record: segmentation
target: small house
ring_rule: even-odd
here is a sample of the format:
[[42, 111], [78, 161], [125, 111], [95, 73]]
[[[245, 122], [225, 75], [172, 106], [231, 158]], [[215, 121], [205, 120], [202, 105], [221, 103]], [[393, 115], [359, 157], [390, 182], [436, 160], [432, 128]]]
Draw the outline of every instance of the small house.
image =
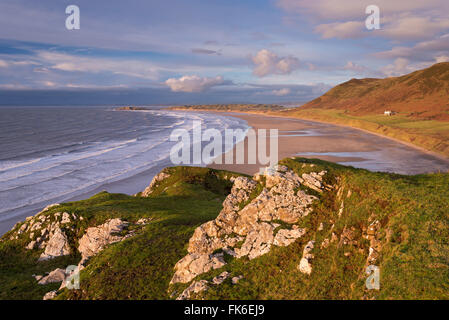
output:
[[385, 112], [384, 110], [384, 115], [387, 116], [391, 116], [395, 114], [396, 112], [390, 110], [386, 110]]

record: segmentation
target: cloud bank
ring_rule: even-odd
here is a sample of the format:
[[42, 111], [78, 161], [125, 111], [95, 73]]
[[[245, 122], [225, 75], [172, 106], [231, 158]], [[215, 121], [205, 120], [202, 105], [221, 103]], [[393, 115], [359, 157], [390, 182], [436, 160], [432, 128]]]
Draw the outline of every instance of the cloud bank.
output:
[[222, 76], [218, 76], [214, 78], [210, 78], [206, 77], [203, 78], [196, 75], [186, 75], [179, 78], [171, 78], [165, 81], [165, 84], [170, 87], [173, 92], [202, 92], [211, 88], [212, 87], [229, 83], [224, 80]]
[[254, 62], [255, 67], [253, 71], [253, 74], [259, 77], [263, 77], [270, 74], [289, 74], [300, 67], [300, 63], [298, 59], [294, 57], [290, 56], [286, 57], [279, 57], [274, 53], [266, 49], [261, 49], [255, 56], [251, 57], [253, 64]]

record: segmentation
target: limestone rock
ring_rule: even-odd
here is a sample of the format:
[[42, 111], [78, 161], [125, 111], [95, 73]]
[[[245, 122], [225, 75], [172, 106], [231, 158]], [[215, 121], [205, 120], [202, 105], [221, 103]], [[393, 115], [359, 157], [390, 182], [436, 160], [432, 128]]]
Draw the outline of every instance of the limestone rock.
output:
[[213, 284], [218, 285], [224, 282], [230, 275], [230, 273], [226, 271], [224, 271], [219, 275], [213, 278], [212, 281]]
[[291, 230], [286, 229], [282, 229], [277, 232], [273, 242], [274, 245], [281, 246], [288, 246], [306, 233], [306, 229], [302, 228], [298, 228], [295, 224]]
[[71, 253], [66, 234], [59, 228], [56, 228], [53, 234], [50, 238], [45, 248], [45, 251], [40, 255], [39, 261], [50, 259], [56, 257], [63, 256]]
[[250, 260], [255, 258], [268, 252], [269, 251], [274, 240], [273, 232], [275, 228], [270, 224], [263, 222], [259, 224], [256, 224], [254, 228], [248, 234], [241, 248], [236, 248], [235, 250], [238, 258], [245, 256], [247, 256]]
[[129, 223], [125, 222], [118, 218], [107, 220], [104, 224], [95, 227], [91, 227], [86, 230], [86, 232], [79, 241], [78, 251], [82, 254], [82, 261], [87, 259], [96, 254], [102, 250], [108, 245], [122, 240], [124, 238], [116, 233], [120, 233]]
[[58, 268], [49, 273], [49, 274], [38, 281], [38, 284], [43, 285], [45, 285], [51, 283], [55, 283], [64, 281], [66, 277], [66, 274], [64, 269], [63, 269]]
[[146, 187], [142, 193], [142, 197], [147, 197], [151, 194], [152, 194], [154, 190], [153, 190], [156, 185], [162, 181], [170, 177], [170, 174], [167, 173], [164, 168], [164, 170], [163, 170], [153, 178], [149, 186], [147, 188]]
[[303, 251], [303, 255], [298, 266], [298, 269], [303, 273], [310, 275], [312, 271], [312, 266], [310, 262], [313, 258], [313, 255], [310, 253], [314, 247], [314, 242], [313, 240], [308, 242]]
[[35, 248], [36, 246], [36, 241], [31, 241], [26, 247], [26, 249], [31, 250]]
[[62, 224], [70, 223], [71, 222], [70, 217], [70, 215], [66, 212], [65, 211], [62, 215], [61, 225]]
[[[214, 253], [219, 250], [236, 258], [246, 257], [253, 259], [269, 252], [272, 245], [287, 246], [305, 234], [306, 230], [294, 225], [290, 228], [279, 230], [274, 236], [274, 229], [280, 225], [274, 222], [280, 220], [288, 224], [294, 224], [312, 212], [311, 205], [317, 198], [300, 189], [301, 185], [306, 181], [316, 188], [321, 187], [322, 178], [325, 172], [308, 174], [306, 180], [284, 166], [280, 166], [276, 172], [266, 171], [264, 180], [260, 174], [256, 174], [253, 179], [245, 177], [238, 177], [234, 179], [234, 183], [230, 193], [223, 202], [223, 208], [215, 220], [209, 221], [196, 228], [193, 235], [189, 240], [188, 255], [181, 259], [175, 266], [175, 273], [170, 283], [182, 282], [187, 283], [200, 274], [224, 265], [223, 253]], [[258, 185], [257, 181], [262, 184], [263, 189], [259, 195], [250, 201], [250, 196]]]
[[234, 285], [238, 283], [243, 277], [243, 275], [241, 275], [239, 276], [233, 277], [231, 280]]
[[302, 179], [301, 183], [306, 186], [316, 191], [321, 192], [322, 192], [323, 186], [322, 181], [323, 183], [323, 176], [325, 175], [326, 171], [321, 171], [320, 173], [312, 172], [308, 174], [304, 173], [303, 173], [301, 177]]
[[57, 295], [57, 290], [53, 290], [53, 291], [48, 292], [44, 295], [43, 300], [49, 300], [54, 299]]
[[207, 287], [208, 282], [206, 280], [202, 280], [200, 281], [194, 281], [190, 286], [185, 289], [182, 293], [176, 300], [185, 300], [190, 299], [192, 294], [195, 293], [195, 294], [199, 293], [208, 289], [208, 285]]
[[177, 282], [185, 283], [189, 282], [193, 279], [198, 275], [209, 271], [210, 270], [219, 268], [225, 265], [226, 263], [223, 258], [223, 254], [221, 253], [211, 255], [207, 254], [203, 254], [191, 253], [186, 256], [175, 264], [175, 273], [170, 283], [179, 283]]

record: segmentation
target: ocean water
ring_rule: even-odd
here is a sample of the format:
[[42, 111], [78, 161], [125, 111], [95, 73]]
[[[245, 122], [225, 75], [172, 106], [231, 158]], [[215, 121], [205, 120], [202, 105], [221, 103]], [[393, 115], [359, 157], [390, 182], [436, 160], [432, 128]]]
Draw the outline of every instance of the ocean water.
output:
[[[169, 159], [170, 150], [175, 143], [168, 140], [173, 130], [183, 128], [191, 131], [194, 120], [201, 121], [203, 128], [215, 128], [222, 131], [228, 128], [237, 128], [248, 129], [247, 122], [236, 118], [210, 114], [158, 110], [142, 111], [119, 111], [106, 107], [0, 107], [0, 224], [12, 224], [14, 218], [22, 215], [26, 212], [32, 214], [49, 204], [87, 196], [93, 194], [101, 188], [112, 192], [135, 193], [141, 191], [143, 187], [149, 184], [151, 178], [164, 167], [172, 165]], [[137, 176], [143, 176], [139, 183], [131, 182], [121, 184], [116, 181], [125, 181]]]

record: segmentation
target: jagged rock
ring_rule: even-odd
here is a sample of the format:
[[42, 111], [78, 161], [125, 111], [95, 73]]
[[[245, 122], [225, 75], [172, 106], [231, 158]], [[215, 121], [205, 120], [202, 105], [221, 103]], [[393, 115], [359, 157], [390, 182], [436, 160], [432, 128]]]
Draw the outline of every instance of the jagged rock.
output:
[[314, 241], [312, 240], [308, 242], [303, 251], [303, 255], [300, 261], [298, 268], [301, 272], [310, 275], [312, 271], [312, 266], [310, 262], [313, 258], [313, 254], [310, 253], [314, 247]]
[[354, 227], [350, 228], [344, 227], [344, 228], [340, 237], [340, 239], [339, 246], [344, 245], [357, 245], [358, 242], [355, 239], [355, 229]]
[[199, 281], [194, 281], [189, 287], [184, 290], [180, 296], [175, 299], [178, 300], [185, 300], [190, 299], [190, 298], [193, 293], [197, 294], [208, 289], [208, 285], [207, 287], [208, 282], [205, 280], [201, 280]]
[[33, 276], [37, 282], [38, 281], [40, 280], [44, 277], [42, 275], [33, 275]]
[[69, 223], [71, 222], [70, 217], [70, 215], [66, 212], [65, 211], [62, 215], [61, 224]]
[[90, 257], [96, 254], [109, 244], [121, 241], [123, 237], [116, 234], [121, 232], [129, 223], [125, 222], [118, 218], [107, 220], [104, 224], [94, 227], [88, 228], [83, 236], [79, 241], [79, 245], [78, 250], [82, 256], [82, 261], [86, 260]]
[[53, 234], [50, 238], [45, 248], [45, 251], [40, 255], [39, 261], [50, 259], [56, 257], [63, 256], [71, 253], [66, 234], [59, 228], [56, 228]]
[[255, 228], [249, 232], [241, 248], [236, 248], [235, 251], [238, 258], [245, 256], [247, 256], [250, 260], [255, 258], [268, 252], [269, 251], [274, 240], [273, 232], [275, 228], [270, 224], [263, 222], [259, 224], [256, 224]]
[[64, 269], [57, 268], [51, 272], [46, 276], [42, 278], [38, 281], [38, 284], [43, 285], [45, 285], [51, 283], [55, 283], [64, 281], [66, 277], [66, 274]]
[[327, 248], [329, 246], [330, 242], [328, 238], [325, 238], [321, 244], [320, 248], [323, 249], [323, 248]]
[[376, 234], [379, 229], [380, 229], [381, 225], [381, 223], [377, 220], [373, 222], [368, 226], [366, 238], [370, 240], [370, 243], [369, 254], [367, 258], [367, 264], [375, 264], [380, 255], [381, 247], [381, 241], [376, 238]]
[[136, 224], [141, 225], [145, 225], [151, 222], [152, 219], [150, 218], [143, 218], [139, 219], [136, 223]]
[[147, 197], [155, 190], [153, 190], [156, 185], [162, 181], [170, 177], [170, 173], [169, 175], [165, 170], [163, 170], [153, 178], [149, 186], [147, 188], [146, 187], [142, 193], [142, 197]]
[[232, 283], [233, 284], [237, 284], [243, 277], [243, 275], [238, 276], [234, 277], [231, 279]]
[[224, 282], [230, 275], [230, 273], [226, 271], [224, 271], [219, 275], [213, 278], [212, 281], [213, 284], [218, 285]]
[[312, 172], [308, 174], [304, 173], [303, 173], [301, 177], [302, 179], [301, 183], [306, 186], [316, 191], [321, 192], [323, 187], [322, 182], [322, 178], [326, 172], [327, 171], [321, 171], [320, 173]]
[[203, 254], [191, 253], [186, 256], [175, 264], [175, 273], [170, 283], [186, 283], [194, 279], [198, 275], [209, 271], [210, 270], [219, 268], [225, 265], [226, 263], [223, 258], [223, 254], [221, 253], [209, 255], [210, 254]]
[[53, 291], [48, 292], [44, 295], [43, 300], [47, 300], [54, 299], [57, 295], [57, 290], [53, 290]]
[[[307, 216], [312, 210], [311, 205], [317, 198], [299, 189], [304, 180], [293, 171], [282, 165], [278, 172], [266, 172], [264, 180], [260, 174], [256, 174], [253, 179], [242, 177], [235, 178], [231, 192], [223, 203], [223, 208], [216, 219], [205, 223], [198, 227], [189, 241], [188, 250], [189, 254], [179, 261], [175, 267], [175, 273], [170, 283], [181, 282], [185, 283], [191, 281], [194, 277], [211, 269], [220, 267], [225, 264], [224, 260], [216, 263], [217, 256], [212, 253], [220, 249], [233, 257], [240, 258], [246, 256], [251, 260], [270, 251], [271, 245], [285, 246], [292, 243], [304, 234], [305, 230], [293, 225], [291, 229], [281, 229], [274, 237], [274, 229], [280, 226], [274, 220], [280, 220], [286, 223], [291, 224], [298, 222], [301, 218]], [[306, 177], [309, 184], [313, 182], [313, 186], [319, 186], [325, 171], [319, 173], [311, 173]], [[250, 201], [250, 196], [257, 185], [257, 181], [266, 182], [262, 191], [256, 198]], [[242, 203], [246, 204], [242, 209]], [[242, 244], [238, 248], [237, 244]]]
[[31, 241], [26, 247], [26, 249], [31, 250], [35, 248], [36, 246], [36, 241]]
[[288, 246], [306, 233], [306, 229], [302, 228], [298, 228], [295, 224], [291, 230], [286, 229], [282, 229], [277, 232], [273, 242], [274, 245], [281, 246]]

